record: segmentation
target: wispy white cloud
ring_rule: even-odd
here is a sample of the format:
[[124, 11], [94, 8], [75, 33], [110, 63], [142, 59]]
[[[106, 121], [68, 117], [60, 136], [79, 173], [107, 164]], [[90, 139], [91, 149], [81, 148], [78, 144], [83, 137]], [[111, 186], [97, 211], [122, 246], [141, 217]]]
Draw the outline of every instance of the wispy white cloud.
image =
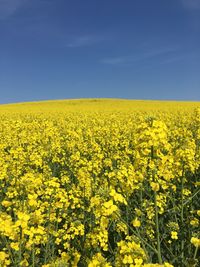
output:
[[0, 19], [5, 19], [13, 15], [26, 1], [29, 1], [27, 0], [0, 0]]
[[75, 48], [79, 47], [90, 46], [99, 42], [103, 40], [104, 39], [100, 36], [94, 35], [83, 35], [79, 36], [71, 37], [69, 41], [68, 39], [66, 46], [68, 47]]
[[150, 59], [153, 59], [163, 55], [168, 55], [166, 54], [174, 52], [179, 48], [175, 47], [162, 47], [164, 48], [153, 49], [145, 52], [135, 53], [135, 55], [124, 56], [114, 57], [108, 57], [101, 60], [102, 63], [110, 65], [129, 65], [135, 62], [138, 62]]
[[184, 7], [188, 9], [196, 9], [194, 10], [199, 9], [200, 11], [200, 0], [180, 0], [183, 6]]

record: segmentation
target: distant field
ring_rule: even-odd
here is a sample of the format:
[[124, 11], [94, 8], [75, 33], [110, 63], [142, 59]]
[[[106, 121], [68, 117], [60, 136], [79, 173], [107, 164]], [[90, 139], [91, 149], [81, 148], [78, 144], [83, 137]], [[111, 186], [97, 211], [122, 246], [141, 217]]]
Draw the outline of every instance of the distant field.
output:
[[[33, 111], [31, 112], [46, 111], [48, 112], [53, 111], [68, 111], [84, 109], [85, 110], [89, 110], [94, 109], [94, 111], [101, 110], [108, 110], [112, 111], [116, 109], [118, 110], [139, 111], [169, 111], [174, 110], [172, 111], [183, 110], [192, 110], [196, 107], [200, 107], [200, 102], [196, 102], [172, 101], [144, 100], [136, 100], [114, 99], [78, 99], [76, 100], [58, 100], [35, 102], [27, 102], [23, 103], [11, 104], [0, 105], [0, 110], [5, 111]], [[24, 110], [27, 108], [29, 110]]]
[[200, 131], [200, 102], [153, 101], [106, 99], [81, 99], [79, 100], [64, 100], [0, 105], [0, 266], [41, 266], [45, 267], [84, 266], [94, 267], [113, 266], [149, 267], [154, 266], [197, 267], [200, 263], [199, 255], [200, 239]]

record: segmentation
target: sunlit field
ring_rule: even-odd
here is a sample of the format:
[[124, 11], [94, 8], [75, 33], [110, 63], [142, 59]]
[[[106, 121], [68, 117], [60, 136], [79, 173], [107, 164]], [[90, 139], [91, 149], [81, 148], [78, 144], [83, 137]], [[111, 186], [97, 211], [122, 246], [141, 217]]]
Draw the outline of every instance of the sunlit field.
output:
[[151, 267], [155, 266], [173, 267], [200, 267], [199, 250], [200, 238], [200, 103], [194, 102], [141, 101], [105, 99], [87, 99], [81, 100], [53, 101], [0, 105], [0, 266], [64, 267], [71, 266], [107, 267], [112, 266]]

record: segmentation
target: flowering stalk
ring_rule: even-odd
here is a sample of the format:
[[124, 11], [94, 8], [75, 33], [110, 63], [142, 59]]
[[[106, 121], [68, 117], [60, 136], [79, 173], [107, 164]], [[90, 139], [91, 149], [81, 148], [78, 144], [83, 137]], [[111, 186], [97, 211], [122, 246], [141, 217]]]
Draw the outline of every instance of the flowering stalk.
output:
[[[158, 212], [157, 201], [157, 197], [156, 188], [154, 191], [154, 201], [155, 213], [155, 217], [156, 231], [157, 247], [157, 255], [159, 264], [162, 264], [161, 247], [160, 240], [159, 223]], [[151, 158], [153, 161], [154, 155], [154, 148], [152, 145], [151, 150]], [[153, 172], [153, 174], [153, 179], [155, 183], [154, 174]]]
[[[184, 181], [184, 177], [183, 175], [184, 171], [183, 171], [181, 179], [181, 227], [183, 230], [184, 216], [184, 206], [183, 199], [184, 201], [183, 197]], [[181, 263], [183, 267], [184, 253], [184, 240], [182, 237], [181, 244]]]
[[32, 250], [32, 267], [35, 267], [35, 247], [33, 243]]
[[198, 250], [198, 246], [196, 246], [193, 258], [195, 261], [197, 254]]
[[158, 213], [157, 202], [157, 194], [158, 193], [154, 192], [154, 200], [155, 212], [155, 216], [156, 230], [157, 246], [157, 252], [158, 260], [159, 264], [162, 264], [161, 250], [160, 241], [159, 223]]

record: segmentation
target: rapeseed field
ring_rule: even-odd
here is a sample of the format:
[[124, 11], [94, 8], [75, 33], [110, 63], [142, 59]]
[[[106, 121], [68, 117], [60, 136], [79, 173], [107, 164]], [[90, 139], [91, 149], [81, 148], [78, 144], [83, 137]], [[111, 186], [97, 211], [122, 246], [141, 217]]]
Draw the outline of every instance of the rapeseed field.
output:
[[71, 266], [107, 267], [112, 266], [149, 267], [154, 266], [173, 267], [200, 267], [199, 250], [200, 240], [200, 103], [194, 102], [140, 101], [105, 99], [87, 99], [81, 100], [53, 101], [0, 105], [0, 266], [64, 267]]

